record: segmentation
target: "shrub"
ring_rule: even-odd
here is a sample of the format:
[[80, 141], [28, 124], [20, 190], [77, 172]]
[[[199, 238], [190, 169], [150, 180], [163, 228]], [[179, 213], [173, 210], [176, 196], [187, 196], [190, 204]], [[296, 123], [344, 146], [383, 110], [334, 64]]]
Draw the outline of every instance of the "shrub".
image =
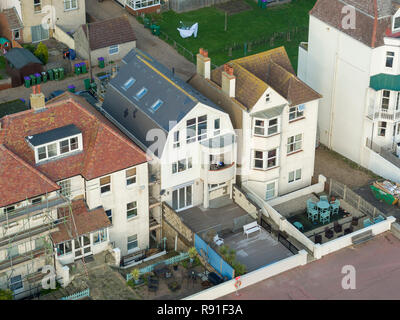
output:
[[40, 42], [36, 49], [34, 53], [37, 58], [43, 62], [43, 64], [47, 64], [48, 60], [48, 50], [46, 45], [41, 42]]
[[197, 257], [197, 251], [195, 247], [192, 247], [188, 250], [189, 256], [192, 260], [193, 259]]
[[140, 272], [139, 269], [135, 268], [136, 269], [133, 269], [131, 273], [132, 277], [135, 281], [138, 281], [140, 276]]
[[33, 53], [35, 52], [36, 48], [37, 47], [33, 44], [29, 43], [28, 44], [24, 44], [22, 45], [23, 47], [24, 48], [32, 52]]
[[234, 260], [233, 267], [235, 271], [235, 276], [240, 276], [246, 273], [247, 272], [246, 268], [247, 267], [239, 262], [235, 261]]
[[9, 289], [0, 289], [0, 300], [13, 300], [13, 292]]

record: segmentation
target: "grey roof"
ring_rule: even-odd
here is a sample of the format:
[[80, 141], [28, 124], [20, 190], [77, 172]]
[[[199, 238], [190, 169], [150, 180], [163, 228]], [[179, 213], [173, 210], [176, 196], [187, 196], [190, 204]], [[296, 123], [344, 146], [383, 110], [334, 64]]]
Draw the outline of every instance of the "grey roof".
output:
[[258, 112], [251, 114], [252, 117], [267, 119], [270, 119], [278, 116], [282, 114], [283, 108], [284, 110], [285, 105], [281, 105], [276, 107], [271, 108]]
[[5, 57], [15, 68], [20, 69], [27, 65], [31, 63], [35, 63], [42, 64], [42, 62], [30, 51], [26, 49], [22, 48], [13, 48], [5, 54]]
[[[148, 55], [137, 49], [132, 49], [123, 59], [118, 75], [110, 81], [102, 107], [112, 118], [126, 129], [142, 143], [147, 148], [155, 142], [145, 138], [150, 129], [159, 129], [166, 134], [187, 114], [200, 102], [217, 109], [223, 110], [216, 105], [188, 84], [180, 79], [174, 76], [171, 71]], [[155, 111], [150, 110], [152, 106], [157, 100], [162, 100], [162, 105]], [[126, 90], [122, 87], [131, 77], [135, 79], [134, 83]], [[142, 98], [138, 99], [136, 95], [142, 88], [146, 88], [147, 92]], [[162, 143], [160, 152], [155, 155], [161, 156], [164, 143]]]
[[54, 129], [44, 132], [31, 136], [26, 137], [27, 140], [31, 145], [36, 146], [42, 145], [50, 142], [58, 140], [64, 138], [73, 136], [78, 134], [82, 131], [73, 124], [69, 125], [65, 126]]

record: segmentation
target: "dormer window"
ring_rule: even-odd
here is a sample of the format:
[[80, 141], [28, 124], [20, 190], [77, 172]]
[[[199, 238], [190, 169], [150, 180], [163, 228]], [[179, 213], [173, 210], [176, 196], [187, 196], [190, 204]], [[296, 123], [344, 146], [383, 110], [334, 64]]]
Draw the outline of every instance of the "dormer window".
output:
[[78, 138], [76, 137], [72, 137], [74, 138], [67, 139], [60, 142], [60, 153], [62, 154], [78, 149]]

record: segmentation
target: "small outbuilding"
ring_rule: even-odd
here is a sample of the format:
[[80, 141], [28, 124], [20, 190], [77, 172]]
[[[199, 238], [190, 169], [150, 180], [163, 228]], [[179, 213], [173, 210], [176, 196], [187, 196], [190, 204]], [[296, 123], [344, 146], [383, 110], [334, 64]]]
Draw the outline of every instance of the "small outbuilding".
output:
[[8, 53], [4, 55], [7, 62], [6, 69], [7, 75], [8, 73], [12, 80], [12, 87], [16, 87], [22, 85], [24, 80], [24, 76], [29, 76], [36, 73], [41, 73], [43, 70], [43, 63], [30, 51], [26, 49], [22, 48], [12, 48]]

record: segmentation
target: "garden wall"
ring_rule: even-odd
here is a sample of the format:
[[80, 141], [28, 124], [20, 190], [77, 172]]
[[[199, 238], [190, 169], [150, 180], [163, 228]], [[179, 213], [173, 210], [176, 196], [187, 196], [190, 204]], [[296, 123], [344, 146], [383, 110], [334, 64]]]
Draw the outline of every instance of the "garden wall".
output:
[[8, 79], [4, 79], [0, 80], [0, 91], [3, 90], [4, 90], [8, 89], [12, 87], [11, 78], [6, 78]]
[[53, 37], [60, 42], [65, 44], [66, 45], [71, 49], [74, 49], [75, 51], [75, 42], [74, 38], [73, 38], [57, 25], [55, 25], [54, 34], [53, 32]]
[[[240, 289], [247, 287], [274, 276], [297, 267], [307, 264], [307, 252], [304, 250], [300, 250], [298, 254], [271, 264], [244, 275], [240, 277], [241, 284]], [[220, 284], [183, 299], [185, 300], [211, 300], [219, 298], [232, 293], [236, 291], [235, 284], [237, 280], [233, 279]]]

